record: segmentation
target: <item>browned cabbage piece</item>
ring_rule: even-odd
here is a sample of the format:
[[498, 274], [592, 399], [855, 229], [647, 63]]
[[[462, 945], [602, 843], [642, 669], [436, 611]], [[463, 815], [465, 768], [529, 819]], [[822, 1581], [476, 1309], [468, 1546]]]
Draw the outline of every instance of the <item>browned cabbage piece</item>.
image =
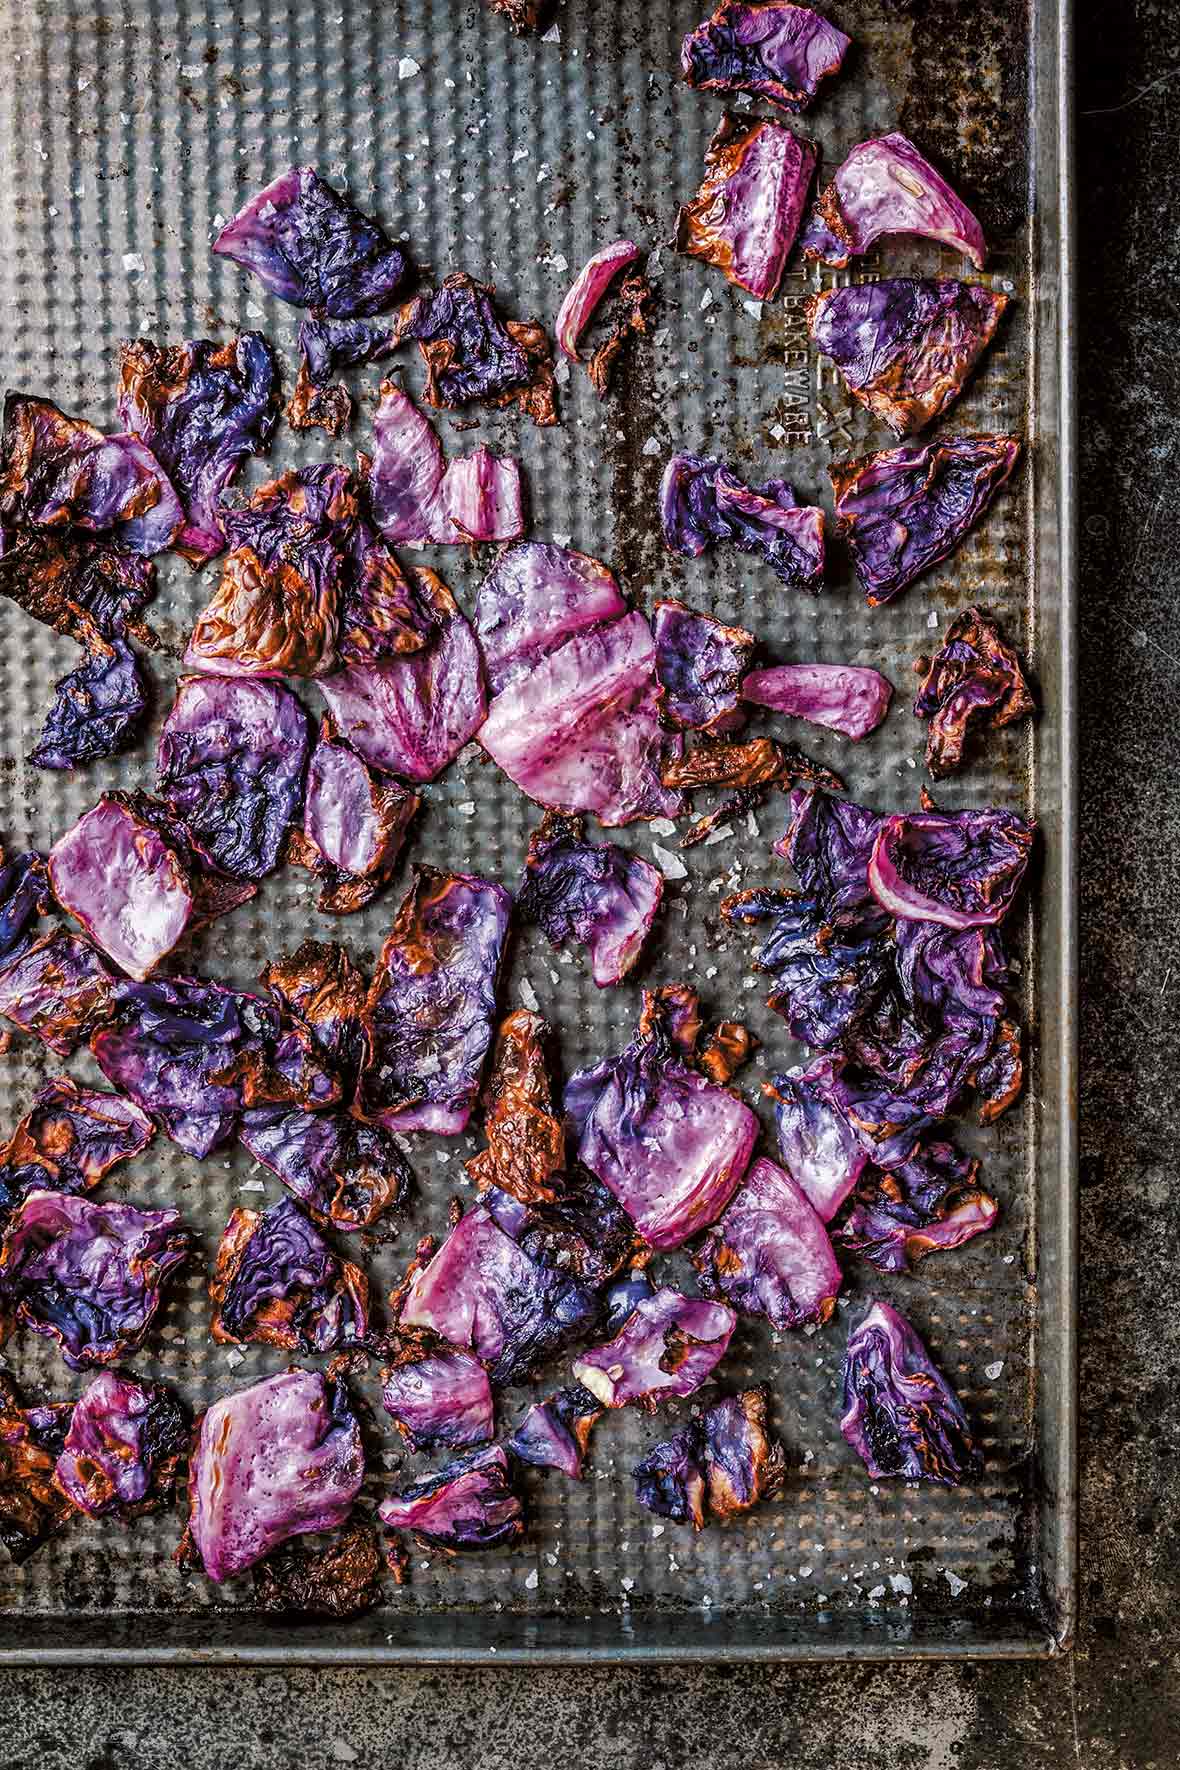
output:
[[521, 1008], [505, 1018], [499, 1029], [485, 1100], [485, 1132], [489, 1146], [466, 1164], [469, 1175], [482, 1190], [494, 1185], [526, 1204], [553, 1200], [560, 1189], [551, 1183], [562, 1174], [565, 1164], [565, 1140], [562, 1122], [554, 1112], [545, 1048], [550, 1033], [544, 1021], [536, 1014]]

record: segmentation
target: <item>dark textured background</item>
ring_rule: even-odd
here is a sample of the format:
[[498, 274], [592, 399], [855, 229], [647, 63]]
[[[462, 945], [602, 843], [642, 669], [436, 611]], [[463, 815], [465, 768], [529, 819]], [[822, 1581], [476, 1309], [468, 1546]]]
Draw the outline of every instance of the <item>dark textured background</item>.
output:
[[1171, 950], [1176, 928], [1180, 655], [1169, 625], [1180, 584], [1180, 530], [1175, 493], [1180, 322], [1176, 145], [1180, 129], [1180, 7], [1172, 0], [1078, 0], [1081, 380], [1083, 955], [1081, 1511], [1083, 1616], [1076, 1655], [1062, 1664], [851, 1669], [510, 1673], [12, 1673], [0, 1679], [0, 1768], [250, 1770], [260, 1765], [466, 1767], [754, 1770], [1028, 1770], [1047, 1765], [1169, 1770], [1180, 1762], [1179, 1622], [1180, 1512], [1176, 1489], [1180, 1213], [1172, 1190], [1179, 1040], [1167, 998], [1180, 990], [1180, 962]]

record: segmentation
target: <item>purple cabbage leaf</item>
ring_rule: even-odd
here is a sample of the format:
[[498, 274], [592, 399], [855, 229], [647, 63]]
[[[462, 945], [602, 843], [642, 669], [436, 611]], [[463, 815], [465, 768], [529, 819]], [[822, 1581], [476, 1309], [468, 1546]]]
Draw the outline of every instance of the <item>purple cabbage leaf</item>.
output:
[[669, 458], [660, 486], [660, 509], [665, 543], [671, 551], [695, 558], [716, 542], [727, 542], [764, 560], [786, 586], [817, 593], [822, 585], [825, 559], [823, 513], [818, 507], [800, 506], [787, 482], [773, 479], [761, 487], [748, 487], [721, 460], [678, 453]]
[[512, 1487], [506, 1454], [501, 1446], [493, 1445], [465, 1454], [382, 1502], [377, 1511], [388, 1529], [409, 1531], [427, 1544], [459, 1551], [475, 1551], [506, 1546], [517, 1542], [524, 1534], [523, 1513], [520, 1499]]
[[992, 339], [1010, 298], [981, 286], [948, 279], [884, 278], [878, 281], [823, 289], [808, 298], [806, 306], [810, 335], [819, 350], [832, 360], [852, 395], [900, 438], [926, 427], [958, 397], [969, 375]]
[[364, 1479], [364, 1457], [359, 1424], [344, 1386], [315, 1371], [293, 1368], [214, 1401], [202, 1419], [190, 1466], [191, 1540], [209, 1578], [219, 1583], [247, 1569], [293, 1536], [336, 1528], [346, 1522]]
[[663, 1397], [691, 1395], [704, 1383], [724, 1356], [738, 1318], [726, 1304], [686, 1297], [671, 1288], [662, 1288], [639, 1302], [614, 1339], [581, 1353], [571, 1364], [572, 1376], [607, 1408], [617, 1408], [638, 1401], [654, 1406]]
[[70, 1194], [47, 1190], [28, 1193], [7, 1222], [0, 1247], [0, 1298], [17, 1321], [56, 1341], [66, 1363], [73, 1369], [114, 1364], [141, 1346], [159, 1306], [163, 1287], [174, 1269], [187, 1258], [192, 1240], [174, 1209], [148, 1211], [123, 1203], [98, 1204]]
[[691, 87], [727, 91], [744, 91], [766, 99], [787, 113], [800, 113], [814, 100], [821, 80], [837, 73], [852, 40], [818, 12], [785, 0], [722, 0], [713, 14], [685, 37], [681, 53], [682, 75]]
[[241, 1345], [252, 1341], [297, 1354], [325, 1352], [365, 1340], [368, 1330], [368, 1280], [359, 1266], [339, 1259], [298, 1203], [286, 1197], [259, 1213], [239, 1207], [231, 1214], [218, 1247], [209, 1291], [215, 1305], [211, 1326], [213, 1340]]
[[318, 176], [313, 167], [292, 167], [251, 198], [213, 241], [213, 251], [256, 275], [269, 291], [285, 301], [341, 318], [377, 314], [389, 308], [406, 272], [405, 254], [388, 240], [382, 230]]
[[1035, 701], [1019, 655], [1006, 642], [994, 616], [985, 607], [973, 606], [956, 616], [947, 629], [941, 645], [932, 659], [919, 661], [924, 674], [912, 709], [917, 717], [929, 720], [925, 762], [932, 779], [946, 778], [961, 765], [969, 733], [1001, 728], [1035, 713]]
[[893, 692], [892, 684], [877, 670], [859, 666], [814, 663], [779, 666], [749, 673], [740, 684], [743, 699], [790, 717], [800, 718], [859, 741], [871, 733], [885, 718]]
[[804, 256], [837, 268], [847, 265], [851, 257], [862, 255], [882, 236], [906, 234], [929, 238], [968, 257], [978, 271], [983, 265], [987, 247], [979, 221], [905, 135], [895, 132], [861, 143], [850, 152], [819, 197], [802, 239]]
[[469, 1353], [448, 1347], [425, 1351], [411, 1340], [404, 1357], [382, 1372], [382, 1404], [412, 1451], [442, 1446], [453, 1451], [491, 1440], [494, 1430], [494, 1401], [485, 1365]]
[[652, 625], [656, 648], [656, 672], [664, 692], [662, 712], [675, 725], [709, 735], [720, 735], [740, 729], [746, 717], [742, 702], [742, 680], [748, 671], [755, 645], [754, 636], [741, 628], [728, 626], [709, 615], [690, 609], [674, 598], [657, 602]]
[[603, 1410], [596, 1397], [576, 1382], [565, 1387], [545, 1401], [530, 1406], [506, 1443], [507, 1450], [519, 1461], [537, 1467], [552, 1467], [576, 1481], [583, 1478], [585, 1457], [591, 1431]]
[[745, 1315], [765, 1315], [775, 1330], [827, 1323], [834, 1312], [842, 1277], [826, 1228], [799, 1184], [784, 1170], [765, 1158], [756, 1161], [718, 1223], [711, 1229], [693, 1258], [704, 1294], [725, 1300]]
[[188, 1449], [191, 1428], [186, 1408], [165, 1385], [104, 1370], [94, 1377], [72, 1409], [64, 1443], [56, 1463], [54, 1479], [58, 1488], [78, 1510], [93, 1519], [114, 1515], [125, 1523], [164, 1504], [173, 1493], [179, 1462]]
[[817, 162], [814, 146], [776, 122], [725, 112], [706, 153], [706, 173], [697, 196], [680, 208], [674, 239], [676, 249], [721, 269], [727, 280], [760, 301], [773, 299], [798, 231]]
[[638, 1502], [654, 1514], [702, 1529], [711, 1516], [723, 1520], [739, 1515], [765, 1498], [775, 1497], [782, 1489], [786, 1476], [785, 1449], [767, 1431], [768, 1396], [764, 1387], [756, 1387], [722, 1398], [676, 1435], [656, 1445], [632, 1470]]
[[971, 529], [981, 520], [1015, 466], [1021, 450], [1020, 438], [1010, 435], [943, 437], [927, 444], [912, 444], [832, 465], [829, 470], [834, 489], [837, 533], [847, 542], [868, 606], [879, 606], [892, 600], [917, 578], [953, 553]]
[[547, 811], [539, 827], [530, 834], [524, 873], [515, 898], [520, 918], [538, 924], [554, 947], [575, 943], [587, 947], [594, 983], [601, 989], [618, 983], [634, 967], [661, 904], [664, 876], [650, 863], [610, 843], [594, 843], [585, 839], [583, 818]]
[[496, 457], [486, 447], [446, 464], [437, 431], [394, 382], [382, 383], [380, 402], [374, 418], [374, 451], [367, 478], [374, 519], [386, 540], [398, 544], [423, 545], [515, 540], [523, 531], [520, 470], [516, 459]]
[[360, 910], [373, 900], [394, 870], [410, 825], [420, 805], [420, 796], [395, 782], [377, 780], [362, 757], [338, 738], [330, 720], [325, 719], [308, 767], [302, 832], [291, 835], [287, 860], [308, 867], [321, 882], [318, 907], [322, 913], [343, 914]]
[[122, 343], [118, 414], [126, 429], [149, 447], [166, 471], [183, 507], [184, 520], [171, 545], [194, 566], [203, 565], [226, 545], [222, 495], [244, 459], [268, 448], [277, 418], [277, 371], [273, 350], [260, 333], [246, 331], [223, 345], [204, 339], [164, 348], [142, 339]]
[[55, 699], [29, 759], [35, 766], [53, 770], [71, 770], [77, 765], [117, 754], [130, 746], [139, 734], [148, 708], [148, 690], [134, 652], [117, 636], [99, 649], [89, 651], [81, 664], [55, 683]]
[[910, 1480], [929, 1480], [952, 1487], [982, 1472], [983, 1460], [960, 1402], [909, 1322], [887, 1303], [877, 1301], [849, 1336], [843, 1369], [845, 1411], [840, 1432], [864, 1462], [873, 1481], [898, 1476]]

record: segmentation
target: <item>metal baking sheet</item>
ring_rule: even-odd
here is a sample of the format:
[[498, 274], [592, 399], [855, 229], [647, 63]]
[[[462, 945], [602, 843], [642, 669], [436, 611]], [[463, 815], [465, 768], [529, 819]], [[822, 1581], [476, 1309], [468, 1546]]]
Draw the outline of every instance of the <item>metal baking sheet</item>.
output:
[[[966, 1131], [1004, 1208], [995, 1233], [889, 1281], [853, 1263], [836, 1321], [816, 1336], [740, 1332], [725, 1370], [732, 1379], [768, 1378], [794, 1471], [781, 1501], [696, 1538], [637, 1509], [626, 1473], [639, 1450], [670, 1425], [630, 1411], [601, 1423], [586, 1484], [530, 1476], [534, 1533], [525, 1551], [452, 1562], [415, 1555], [411, 1582], [357, 1624], [289, 1627], [255, 1613], [248, 1579], [220, 1590], [172, 1567], [177, 1517], [73, 1530], [0, 1578], [0, 1661], [243, 1660], [407, 1661], [1046, 1654], [1068, 1644], [1073, 1616], [1073, 625], [1068, 1], [846, 0], [832, 10], [857, 47], [799, 129], [819, 143], [828, 172], [862, 135], [899, 125], [942, 162], [981, 216], [993, 248], [984, 279], [1016, 298], [997, 347], [943, 428], [1021, 430], [1028, 459], [981, 529], [953, 559], [888, 608], [866, 611], [842, 563], [820, 600], [788, 595], [765, 570], [731, 550], [686, 563], [664, 553], [654, 503], [663, 459], [677, 445], [722, 454], [748, 476], [789, 476], [805, 500], [829, 502], [828, 461], [883, 442], [807, 347], [803, 296], [832, 274], [791, 267], [775, 302], [752, 304], [706, 267], [658, 248], [659, 317], [614, 396], [601, 405], [580, 373], [563, 384], [560, 430], [480, 412], [480, 435], [524, 457], [534, 534], [568, 541], [611, 562], [639, 607], [669, 592], [756, 630], [770, 659], [852, 660], [882, 667], [899, 690], [886, 726], [863, 746], [800, 731], [808, 750], [844, 773], [851, 795], [883, 809], [916, 803], [924, 732], [909, 712], [910, 665], [962, 606], [983, 597], [1033, 656], [1045, 707], [1039, 723], [1003, 734], [942, 800], [1003, 803], [1037, 815], [1046, 838], [1035, 898], [1015, 929], [1033, 1063], [1025, 1102], [989, 1133]], [[544, 38], [517, 38], [477, 0], [209, 0], [60, 0], [39, 8], [0, 2], [0, 358], [4, 380], [111, 426], [118, 339], [140, 333], [164, 342], [261, 326], [293, 365], [297, 314], [207, 249], [219, 221], [287, 163], [311, 161], [406, 241], [428, 277], [462, 267], [496, 283], [510, 312], [551, 320], [570, 277], [592, 249], [625, 233], [652, 245], [668, 239], [677, 202], [693, 191], [723, 101], [678, 81], [678, 43], [703, 10], [700, 0], [565, 0]], [[743, 940], [718, 928], [722, 892], [771, 877], [782, 806], [686, 859], [639, 980], [600, 994], [580, 960], [519, 939], [505, 1001], [537, 998], [572, 1066], [625, 1040], [638, 1008], [638, 982], [687, 978], [710, 1012], [740, 1013], [763, 1040], [746, 1092], [800, 1055], [764, 1002]], [[963, 1395], [987, 1448], [986, 1478], [965, 1491], [869, 1482], [838, 1433], [840, 1356], [848, 1324], [874, 1291], [902, 1303]], [[0, 605], [0, 836], [11, 846], [46, 845], [103, 789], [147, 780], [152, 749], [66, 777], [31, 769], [26, 759], [71, 646]], [[375, 958], [402, 886], [345, 924], [317, 915], [308, 876], [291, 869], [268, 881], [258, 900], [198, 937], [178, 964], [248, 986], [265, 960], [311, 935], [347, 938], [362, 961]], [[472, 753], [429, 789], [412, 856], [514, 882], [536, 810]], [[141, 1203], [178, 1202], [210, 1253], [230, 1208], [277, 1196], [278, 1185], [237, 1152], [191, 1163], [162, 1139], [119, 1183]], [[239, 1361], [209, 1343], [202, 1272], [192, 1270], [136, 1365], [177, 1383], [195, 1406], [279, 1364], [264, 1350]], [[474, 1139], [417, 1142], [418, 1203], [395, 1237], [366, 1256], [381, 1290], [426, 1228], [440, 1229]], [[213, 580], [166, 567], [155, 616], [176, 653]], [[364, 446], [378, 373], [358, 375], [359, 420], [341, 446], [281, 432], [272, 461], [293, 464]], [[22, 1384], [69, 1395], [81, 1388], [43, 1343], [25, 1335], [3, 1353]], [[13, 1122], [51, 1064], [26, 1040], [0, 1061], [4, 1106]], [[962, 269], [934, 247], [899, 241], [855, 266], [855, 275]], [[435, 559], [468, 609], [488, 558], [440, 550]], [[388, 1437], [368, 1483], [372, 1501], [407, 1467]], [[176, 663], [153, 663], [164, 710]], [[621, 840], [649, 852], [652, 833], [636, 825]]]

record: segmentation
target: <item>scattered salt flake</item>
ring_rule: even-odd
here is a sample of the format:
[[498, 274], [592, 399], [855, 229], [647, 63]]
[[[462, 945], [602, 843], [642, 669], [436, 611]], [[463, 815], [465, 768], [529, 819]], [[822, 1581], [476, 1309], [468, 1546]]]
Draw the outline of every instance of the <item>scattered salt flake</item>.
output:
[[122, 268], [126, 273], [142, 272], [146, 269], [143, 257], [138, 253], [124, 253], [122, 257]]
[[662, 347], [667, 341], [669, 336], [669, 328], [663, 327], [656, 330], [653, 334], [653, 344], [658, 348]]
[[651, 1532], [653, 1539], [658, 1539], [664, 1532], [666, 1527], [661, 1524], [657, 1524], [652, 1527]]
[[564, 386], [569, 382], [571, 372], [569, 360], [563, 355], [556, 364], [554, 370], [554, 378], [558, 385]]
[[539, 184], [550, 178], [552, 172], [552, 168], [548, 162], [542, 162], [541, 166], [536, 176], [536, 182]]
[[554, 1553], [550, 1552], [546, 1554], [546, 1560], [549, 1565], [554, 1566], [558, 1565], [558, 1556]]
[[620, 1582], [622, 1589], [629, 1593], [634, 1589], [634, 1579], [630, 1577], [623, 1577]]
[[731, 839], [733, 833], [732, 826], [723, 823], [705, 839], [704, 846], [707, 848]]
[[239, 1348], [233, 1348], [225, 1353], [225, 1360], [228, 1366], [232, 1369], [244, 1362], [245, 1355]]
[[1004, 1367], [1004, 1360], [999, 1360], [985, 1367], [984, 1374], [989, 1380], [994, 1381], [1000, 1377]]
[[814, 1460], [815, 1453], [810, 1450], [806, 1450], [803, 1454], [803, 1461], [805, 1466]]
[[912, 1580], [906, 1575], [902, 1573], [889, 1575], [889, 1582], [894, 1592], [898, 1594], [911, 1595], [913, 1590]]
[[240, 1185], [239, 1190], [244, 1192], [259, 1193], [265, 1192], [266, 1188], [265, 1183], [260, 1180], [248, 1180]]
[[760, 835], [759, 827], [756, 816], [753, 811], [748, 811], [746, 822], [747, 835], [752, 839], [758, 839]]
[[665, 878], [670, 881], [688, 877], [687, 869], [680, 858], [674, 853], [664, 848], [657, 843], [653, 843], [652, 852]]
[[1013, 1264], [1015, 1260], [1015, 1255], [1010, 1253], [1002, 1256], [1002, 1263], [1009, 1265]]
[[676, 825], [674, 821], [665, 817], [661, 817], [650, 820], [649, 829], [652, 834], [664, 836], [676, 834]]
[[459, 813], [465, 816], [473, 816], [476, 812], [477, 807], [474, 801], [465, 801], [457, 804], [456, 809]]
[[436, 1152], [436, 1161], [445, 1166], [451, 1160], [451, 1151], [440, 1150]]
[[533, 1569], [527, 1576], [524, 1583], [527, 1590], [536, 1590], [539, 1582], [539, 1577], [537, 1569]]
[[932, 610], [928, 616], [927, 621], [927, 625], [929, 629], [937, 629], [939, 622], [937, 611]]
[[254, 301], [247, 301], [245, 309], [247, 316], [252, 319], [261, 320], [265, 317], [264, 312]]
[[713, 303], [714, 298], [711, 290], [706, 290], [701, 299], [699, 304], [701, 312], [707, 310]]
[[568, 546], [572, 538], [571, 534], [566, 533], [562, 534], [554, 534], [553, 539], [555, 543], [561, 546]]
[[549, 30], [542, 35], [541, 41], [547, 43], [560, 43], [560, 30], [556, 23], [551, 26]]
[[398, 80], [403, 80], [414, 77], [421, 71], [419, 63], [412, 57], [406, 56], [399, 59], [398, 66]]
[[775, 440], [780, 442], [785, 438], [786, 432], [783, 426], [776, 422], [768, 427], [769, 433]]
[[956, 1597], [967, 1587], [967, 1582], [958, 1577], [948, 1569], [943, 1569], [944, 1575], [947, 1581], [952, 1597]]
[[868, 1596], [870, 1600], [874, 1602], [885, 1596], [886, 1588], [883, 1584], [878, 1584], [869, 1591]]
[[742, 304], [745, 311], [753, 317], [759, 319], [762, 317], [763, 306], [760, 301], [745, 299]]
[[[77, 84], [77, 90], [81, 93], [88, 89], [91, 83], [88, 77], [79, 77]], [[188, 73], [188, 70], [182, 69], [182, 72]]]
[[516, 148], [512, 156], [512, 163], [515, 164], [521, 161], [529, 158], [530, 150], [524, 146]]
[[338, 1738], [331, 1740], [329, 1748], [332, 1756], [338, 1763], [353, 1763], [357, 1761], [359, 1755], [356, 1749], [343, 1739]]
[[518, 992], [525, 1007], [531, 1011], [537, 1011], [540, 1003], [529, 980], [526, 976], [520, 980]]
[[449, 77], [444, 78], [444, 87], [449, 90], [454, 90], [456, 85], [455, 81]]
[[644, 443], [641, 451], [644, 456], [651, 457], [658, 455], [661, 451], [661, 444], [658, 438], [654, 436], [649, 436]]

